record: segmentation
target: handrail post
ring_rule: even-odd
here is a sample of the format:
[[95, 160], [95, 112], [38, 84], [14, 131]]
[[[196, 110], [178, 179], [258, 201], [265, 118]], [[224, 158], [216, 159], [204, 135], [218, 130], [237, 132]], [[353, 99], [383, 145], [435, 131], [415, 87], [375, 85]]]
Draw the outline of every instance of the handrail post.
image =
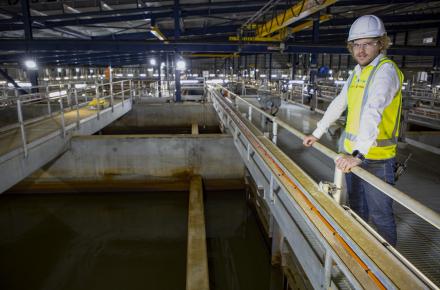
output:
[[61, 91], [60, 93], [59, 100], [60, 110], [60, 114], [62, 130], [62, 137], [65, 138], [66, 134], [65, 126], [64, 111], [63, 102], [61, 94]]
[[[70, 107], [71, 107], [71, 102], [70, 98], [69, 91], [70, 84], [67, 84], [66, 96], [67, 106]], [[60, 83], [60, 97], [61, 95], [61, 90], [65, 88], [65, 85]]]
[[344, 175], [342, 171], [335, 166], [334, 177], [334, 181], [333, 181], [335, 188], [333, 195], [334, 200], [339, 204], [342, 204], [343, 200], [344, 201], [342, 197], [342, 189], [343, 179]]
[[75, 99], [77, 120], [76, 121], [77, 129], [79, 129], [80, 125], [80, 120], [79, 107], [78, 96], [77, 89], [78, 88], [74, 87], [74, 99]]
[[99, 121], [100, 117], [100, 101], [99, 86], [97, 81], [95, 81], [95, 96], [97, 104], [96, 109], [97, 107], [97, 118]]
[[71, 99], [71, 85], [69, 82], [67, 85], [67, 97], [68, 103], [70, 107], [70, 110], [73, 110], [73, 103]]
[[122, 79], [121, 83], [121, 87], [122, 99], [122, 107], [124, 107], [125, 92], [124, 89], [124, 82]]
[[113, 88], [113, 82], [111, 79], [109, 84], [110, 86], [110, 97], [111, 111], [114, 112], [114, 103]]
[[22, 110], [21, 105], [21, 100], [17, 99], [17, 111], [19, 123], [20, 124], [21, 136], [23, 148], [25, 158], [27, 158], [28, 154], [27, 145], [26, 135], [24, 125]]
[[87, 84], [86, 83], [86, 87], [81, 89], [83, 90], [82, 91], [84, 92], [85, 102], [88, 103], [88, 92], [89, 88]]
[[130, 96], [130, 100], [132, 104], [133, 101], [133, 87], [132, 80], [129, 80], [129, 84]]
[[48, 112], [49, 116], [52, 116], [52, 112], [51, 107], [49, 95], [49, 87], [47, 83], [46, 84], [45, 90], [46, 94], [47, 104], [48, 108]]
[[273, 118], [272, 136], [272, 142], [275, 144], [277, 144], [277, 138], [278, 128], [278, 124], [276, 120], [276, 117]]

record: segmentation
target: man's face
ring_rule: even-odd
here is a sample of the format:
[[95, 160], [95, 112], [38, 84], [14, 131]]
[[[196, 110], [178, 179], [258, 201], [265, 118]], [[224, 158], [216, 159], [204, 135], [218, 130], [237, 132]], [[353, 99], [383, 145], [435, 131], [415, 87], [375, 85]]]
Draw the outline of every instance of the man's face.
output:
[[363, 67], [367, 65], [379, 55], [381, 48], [381, 46], [377, 39], [371, 38], [360, 39], [354, 40], [351, 45], [353, 50], [353, 55], [358, 64]]

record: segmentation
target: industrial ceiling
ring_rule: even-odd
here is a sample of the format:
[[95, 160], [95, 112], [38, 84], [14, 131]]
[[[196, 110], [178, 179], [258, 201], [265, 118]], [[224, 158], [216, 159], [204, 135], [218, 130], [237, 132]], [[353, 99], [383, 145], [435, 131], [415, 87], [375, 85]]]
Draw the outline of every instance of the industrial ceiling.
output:
[[[396, 34], [422, 28], [440, 31], [440, 1], [410, 1], [406, 0], [386, 1], [311, 0], [295, 1], [258, 1], [186, 0], [162, 1], [127, 0], [2, 0], [0, 6], [0, 63], [18, 63], [26, 56], [30, 56], [47, 65], [110, 65], [117, 66], [135, 64], [145, 61], [146, 56], [167, 52], [190, 53], [231, 53], [250, 54], [275, 52], [294, 53], [346, 53], [345, 40], [351, 23], [360, 15], [374, 14], [382, 18], [392, 41]], [[415, 44], [394, 45], [387, 54], [394, 55], [440, 56], [438, 35], [427, 45]]]

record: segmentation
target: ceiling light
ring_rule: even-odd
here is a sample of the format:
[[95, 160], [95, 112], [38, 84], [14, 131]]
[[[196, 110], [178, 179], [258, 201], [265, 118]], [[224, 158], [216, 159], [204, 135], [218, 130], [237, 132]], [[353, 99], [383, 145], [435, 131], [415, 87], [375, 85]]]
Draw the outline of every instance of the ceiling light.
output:
[[31, 70], [35, 70], [37, 69], [37, 65], [35, 61], [31, 59], [27, 59], [29, 60], [25, 60], [25, 62], [24, 62], [27, 69]]
[[178, 61], [177, 61], [176, 65], [176, 69], [179, 70], [185, 70], [186, 66], [186, 64], [184, 60], [180, 60]]

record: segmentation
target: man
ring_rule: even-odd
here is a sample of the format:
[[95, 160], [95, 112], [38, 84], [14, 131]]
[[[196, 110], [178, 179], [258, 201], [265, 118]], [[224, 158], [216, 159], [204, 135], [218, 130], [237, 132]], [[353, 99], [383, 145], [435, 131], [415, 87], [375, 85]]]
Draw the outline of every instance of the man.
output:
[[332, 101], [322, 119], [318, 122], [316, 130], [312, 134], [304, 138], [303, 144], [308, 147], [313, 145], [341, 115], [347, 108], [347, 123], [345, 129], [344, 149], [346, 154], [336, 161], [336, 166], [346, 174], [347, 190], [349, 197], [350, 207], [367, 222], [370, 218], [380, 235], [386, 239], [391, 245], [395, 246], [397, 241], [396, 230], [392, 206], [392, 199], [350, 172], [351, 168], [359, 166], [370, 172], [390, 184], [394, 184], [394, 171], [396, 150], [400, 119], [402, 97], [401, 90], [403, 79], [403, 75], [395, 63], [385, 57], [385, 51], [390, 46], [383, 22], [377, 17], [373, 15], [367, 15], [359, 18], [352, 24], [349, 34], [347, 47], [358, 64], [345, 84], [340, 94]]

